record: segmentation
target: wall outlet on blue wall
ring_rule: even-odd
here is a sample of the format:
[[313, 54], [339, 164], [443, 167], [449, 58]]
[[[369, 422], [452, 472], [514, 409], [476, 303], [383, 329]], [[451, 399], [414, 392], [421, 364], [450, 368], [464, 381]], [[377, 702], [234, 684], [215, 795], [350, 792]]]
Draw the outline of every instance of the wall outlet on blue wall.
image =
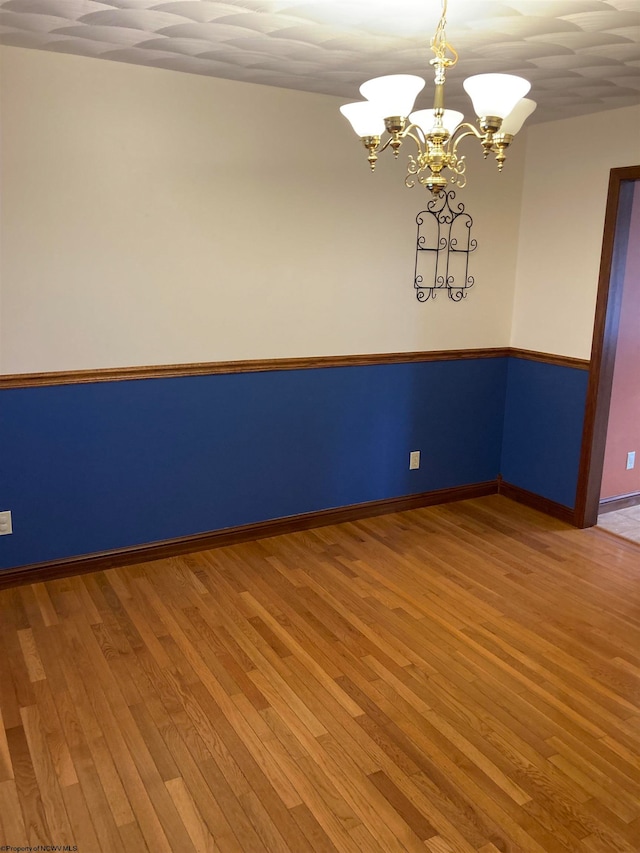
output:
[[12, 520], [10, 511], [2, 511], [0, 514], [0, 535], [7, 535], [12, 533]]
[[421, 451], [418, 450], [410, 452], [409, 469], [411, 470], [420, 469], [420, 452]]

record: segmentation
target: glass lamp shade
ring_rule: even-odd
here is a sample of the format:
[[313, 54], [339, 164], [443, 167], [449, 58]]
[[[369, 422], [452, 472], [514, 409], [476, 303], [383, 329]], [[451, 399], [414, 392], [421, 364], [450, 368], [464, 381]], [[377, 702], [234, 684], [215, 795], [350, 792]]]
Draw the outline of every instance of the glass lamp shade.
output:
[[349, 120], [355, 133], [360, 137], [375, 136], [379, 136], [385, 131], [385, 126], [383, 118], [372, 104], [367, 101], [362, 101], [346, 104], [340, 107], [340, 112]]
[[[431, 130], [435, 124], [434, 115], [435, 111], [432, 109], [425, 109], [411, 113], [410, 117], [410, 121], [419, 127], [426, 136]], [[452, 135], [458, 126], [464, 119], [463, 113], [451, 110], [445, 110], [442, 119], [444, 128]]]
[[533, 112], [537, 108], [537, 103], [531, 99], [522, 98], [511, 112], [504, 120], [500, 129], [500, 133], [515, 135], [521, 128], [525, 121]]
[[378, 114], [383, 118], [395, 116], [407, 117], [413, 109], [415, 100], [418, 94], [425, 86], [425, 81], [421, 78], [414, 75], [389, 75], [371, 79], [360, 86], [360, 92], [375, 108]]
[[462, 85], [472, 101], [475, 112], [479, 117], [494, 116], [504, 119], [512, 112], [518, 101], [526, 95], [530, 88], [530, 83], [523, 78], [514, 75], [502, 74], [480, 74], [467, 78]]

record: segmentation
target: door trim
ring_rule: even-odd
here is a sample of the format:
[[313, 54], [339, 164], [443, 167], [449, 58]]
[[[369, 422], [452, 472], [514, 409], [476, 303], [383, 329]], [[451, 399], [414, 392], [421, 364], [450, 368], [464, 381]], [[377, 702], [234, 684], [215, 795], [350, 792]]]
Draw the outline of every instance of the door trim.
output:
[[610, 173], [605, 219], [591, 355], [591, 364], [587, 393], [576, 501], [576, 524], [580, 527], [591, 527], [597, 522], [607, 430], [623, 285], [630, 217], [619, 215], [630, 211], [633, 193], [624, 191], [624, 183], [640, 180], [640, 165], [612, 169]]

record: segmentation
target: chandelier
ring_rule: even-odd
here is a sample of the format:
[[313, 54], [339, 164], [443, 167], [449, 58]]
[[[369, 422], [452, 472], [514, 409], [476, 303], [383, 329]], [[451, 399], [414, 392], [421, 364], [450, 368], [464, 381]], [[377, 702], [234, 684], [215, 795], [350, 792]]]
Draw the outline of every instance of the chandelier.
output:
[[[445, 70], [457, 64], [458, 56], [445, 37], [447, 0], [442, 0], [442, 13], [430, 46], [434, 56], [430, 61], [435, 73], [435, 90], [433, 108], [412, 112], [416, 97], [426, 84], [421, 77], [404, 74], [382, 76], [365, 82], [359, 91], [367, 100], [344, 105], [340, 109], [368, 151], [368, 160], [372, 171], [381, 152], [390, 147], [396, 160], [403, 141], [410, 137], [418, 147], [416, 156], [410, 155], [404, 184], [411, 188], [417, 181], [436, 195], [450, 182], [460, 187], [466, 184], [464, 156], [458, 156], [458, 145], [464, 137], [473, 136], [481, 143], [486, 159], [490, 153], [494, 154], [500, 172], [506, 158], [506, 151], [526, 119], [536, 107], [536, 103], [524, 97], [530, 89], [530, 82], [520, 77], [507, 74], [479, 74], [466, 79], [462, 85], [470, 97], [477, 116], [477, 126], [464, 121], [463, 113], [444, 108]], [[387, 138], [381, 141], [386, 130]]]

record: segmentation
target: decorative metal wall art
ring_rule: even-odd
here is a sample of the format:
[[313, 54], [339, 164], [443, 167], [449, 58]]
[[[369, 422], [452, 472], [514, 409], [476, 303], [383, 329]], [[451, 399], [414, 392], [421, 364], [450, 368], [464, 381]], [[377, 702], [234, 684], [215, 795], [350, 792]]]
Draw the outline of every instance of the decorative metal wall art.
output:
[[457, 193], [452, 190], [447, 192], [442, 191], [428, 203], [427, 209], [420, 212], [416, 218], [417, 226], [416, 259], [414, 285], [418, 301], [423, 302], [436, 297], [438, 290], [446, 290], [450, 299], [457, 302], [466, 297], [468, 289], [474, 285], [474, 278], [469, 273], [469, 256], [477, 247], [477, 241], [471, 238], [472, 219], [462, 203], [452, 206]]

